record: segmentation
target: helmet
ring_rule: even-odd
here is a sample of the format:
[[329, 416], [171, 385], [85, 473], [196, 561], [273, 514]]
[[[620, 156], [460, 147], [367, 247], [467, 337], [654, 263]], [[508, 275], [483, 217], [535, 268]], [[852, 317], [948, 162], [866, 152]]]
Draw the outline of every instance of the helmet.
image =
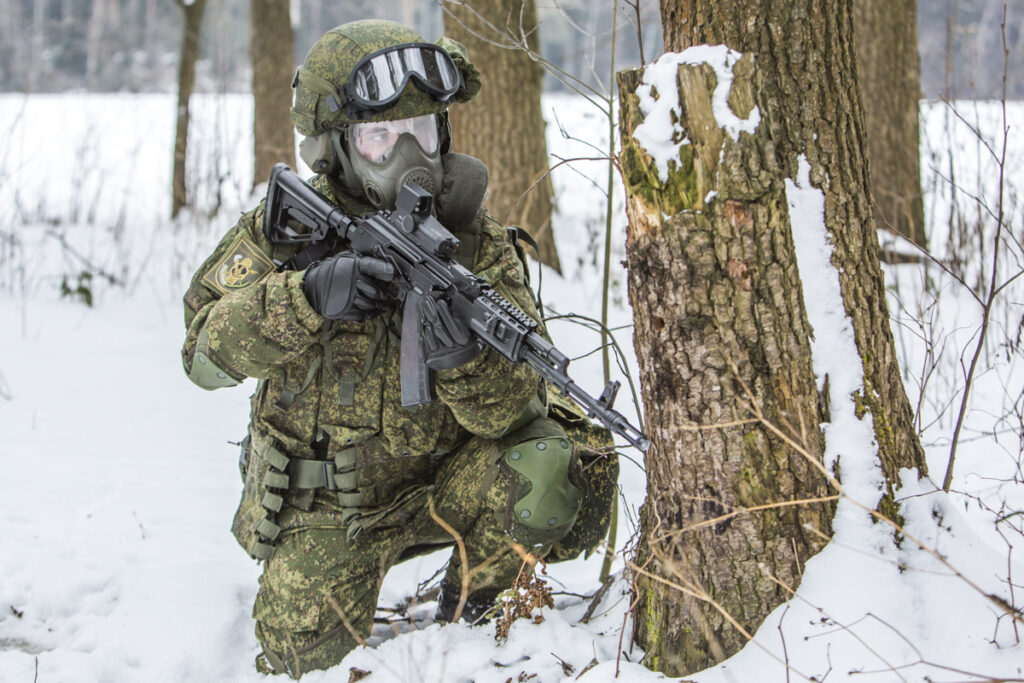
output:
[[[440, 190], [442, 175], [440, 156], [449, 150], [450, 138], [446, 111], [449, 103], [471, 101], [480, 89], [480, 78], [461, 44], [446, 38], [430, 44], [410, 28], [391, 21], [367, 20], [344, 24], [328, 31], [315, 42], [291, 84], [296, 91], [290, 119], [298, 131], [307, 136], [300, 146], [300, 155], [314, 171], [336, 176], [348, 190], [364, 195], [378, 208], [391, 207], [403, 182], [417, 182], [434, 195]], [[395, 152], [380, 160], [354, 150], [354, 126], [377, 122], [393, 122], [412, 119], [434, 124], [439, 145], [424, 145], [425, 136], [411, 134], [394, 137]]]

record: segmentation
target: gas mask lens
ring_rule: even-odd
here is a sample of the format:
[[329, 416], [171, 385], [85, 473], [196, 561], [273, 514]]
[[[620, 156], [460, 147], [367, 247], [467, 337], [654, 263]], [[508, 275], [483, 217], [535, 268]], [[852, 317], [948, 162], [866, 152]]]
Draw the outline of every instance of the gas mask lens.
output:
[[432, 156], [438, 151], [439, 143], [437, 119], [435, 113], [416, 117], [391, 121], [371, 122], [353, 124], [352, 135], [354, 146], [361, 156], [373, 163], [380, 163], [388, 160], [402, 134], [409, 134], [413, 136], [424, 153]]

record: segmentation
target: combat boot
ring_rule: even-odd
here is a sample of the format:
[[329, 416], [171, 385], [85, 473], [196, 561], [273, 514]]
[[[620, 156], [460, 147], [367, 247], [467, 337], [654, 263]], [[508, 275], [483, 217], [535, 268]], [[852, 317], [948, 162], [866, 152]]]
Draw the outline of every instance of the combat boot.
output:
[[[496, 599], [501, 590], [493, 588], [484, 588], [470, 594], [465, 603], [461, 616], [462, 620], [472, 625], [489, 623], [489, 615], [496, 606]], [[446, 623], [452, 622], [461, 596], [461, 586], [442, 580], [438, 602], [438, 607], [434, 618], [435, 622]]]

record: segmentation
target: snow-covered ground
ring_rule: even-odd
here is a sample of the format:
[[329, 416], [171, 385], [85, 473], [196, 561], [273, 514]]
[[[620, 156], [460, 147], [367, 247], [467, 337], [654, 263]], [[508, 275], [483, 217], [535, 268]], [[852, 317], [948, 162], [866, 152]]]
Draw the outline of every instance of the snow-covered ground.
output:
[[[242, 96], [196, 98], [190, 163], [198, 207], [173, 223], [168, 219], [174, 96], [1, 96], [0, 108], [0, 410], [0, 681], [257, 681], [251, 662], [258, 650], [249, 614], [260, 569], [235, 544], [228, 529], [240, 489], [234, 442], [245, 429], [251, 386], [208, 393], [196, 389], [180, 371], [181, 295], [188, 277], [236, 215], [255, 201], [251, 193], [251, 102]], [[890, 529], [868, 525], [855, 509], [837, 519], [837, 539], [809, 563], [796, 596], [768, 619], [748, 647], [725, 663], [692, 677], [700, 681], [864, 680], [877, 681], [1024, 679], [1023, 630], [983, 594], [1022, 604], [1022, 535], [996, 518], [1024, 508], [1020, 413], [1023, 382], [1020, 353], [994, 344], [985, 357], [958, 457], [953, 495], [937, 494], [910, 478], [903, 492], [906, 533], [938, 552], [892, 547]], [[643, 653], [629, 645], [628, 581], [614, 583], [587, 624], [580, 621], [599, 585], [599, 556], [547, 568], [557, 605], [540, 624], [516, 622], [507, 643], [495, 643], [493, 627], [432, 624], [433, 603], [413, 605], [414, 624], [380, 625], [369, 647], [356, 650], [335, 670], [305, 676], [310, 681], [348, 681], [350, 667], [374, 672], [366, 681], [568, 681], [657, 680], [662, 677], [638, 666]], [[888, 269], [899, 349], [907, 366], [910, 402], [920, 404], [932, 478], [941, 483], [962, 381], [961, 348], [969, 364], [979, 311], [976, 303], [937, 269], [906, 265]], [[554, 226], [565, 275], [543, 272], [543, 294], [550, 311], [599, 317], [606, 164], [590, 161], [561, 166], [554, 173], [559, 210]], [[967, 189], [994, 198], [993, 172], [966, 126], [948, 121], [943, 105], [923, 106], [922, 150], [929, 228], [945, 236], [952, 199], [929, 168], [948, 169], [947, 148]], [[597, 334], [566, 322], [555, 324], [555, 342], [572, 356], [582, 387], [598, 393], [602, 383]], [[575, 137], [606, 149], [608, 124], [600, 113], [578, 99], [552, 96], [545, 101], [547, 113]], [[446, 561], [442, 553], [402, 565], [388, 575], [380, 605], [398, 605]], [[627, 544], [645, 489], [640, 457], [630, 452], [623, 462], [620, 548]], [[621, 188], [615, 188], [613, 327], [631, 323], [622, 268], [625, 221]], [[1019, 286], [999, 310], [999, 338], [1012, 338], [1023, 313]], [[596, 156], [585, 143], [564, 138], [552, 124], [548, 151], [561, 158]], [[989, 136], [999, 132], [998, 106], [972, 103], [964, 110]], [[1024, 143], [1011, 137], [1008, 184], [1024, 188]], [[62, 285], [91, 291], [91, 309], [76, 295], [60, 296]], [[930, 348], [943, 350], [922, 394]], [[616, 333], [635, 372], [628, 327]], [[934, 325], [918, 327], [902, 311], [929, 315]], [[1011, 227], [1022, 238], [1021, 216], [1014, 199]], [[1024, 106], [1009, 111], [1016, 130], [1024, 123]], [[617, 408], [633, 416], [625, 388]]]

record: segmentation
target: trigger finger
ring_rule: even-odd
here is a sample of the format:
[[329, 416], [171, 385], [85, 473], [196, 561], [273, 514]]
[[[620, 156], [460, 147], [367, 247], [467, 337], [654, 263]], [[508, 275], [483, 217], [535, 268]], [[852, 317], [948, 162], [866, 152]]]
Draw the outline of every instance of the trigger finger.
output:
[[362, 257], [358, 263], [358, 268], [361, 273], [385, 282], [391, 281], [395, 275], [395, 269], [391, 264], [384, 260], [373, 257]]

